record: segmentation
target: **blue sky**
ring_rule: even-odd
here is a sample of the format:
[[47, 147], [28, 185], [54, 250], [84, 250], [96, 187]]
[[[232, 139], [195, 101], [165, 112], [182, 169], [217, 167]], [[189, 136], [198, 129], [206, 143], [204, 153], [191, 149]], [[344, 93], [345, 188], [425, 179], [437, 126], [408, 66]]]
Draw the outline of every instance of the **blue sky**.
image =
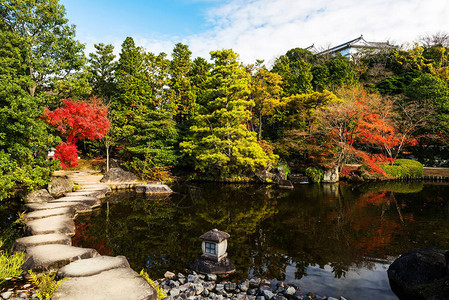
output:
[[445, 0], [250, 0], [130, 0], [126, 1], [110, 0], [59, 0], [66, 7], [68, 22], [77, 26], [77, 38], [86, 45], [86, 52], [92, 52], [93, 44], [102, 42], [115, 45], [117, 55], [120, 50], [120, 45], [127, 36], [132, 36], [137, 44], [154, 53], [164, 52], [170, 53], [175, 43], [181, 42], [189, 45], [194, 57], [199, 56], [209, 58], [209, 52], [216, 49], [233, 48], [245, 63], [252, 63], [257, 59], [264, 59], [268, 64], [276, 57], [295, 47], [306, 47], [314, 43], [317, 48], [326, 48], [355, 38], [363, 34], [367, 41], [389, 41], [400, 45], [406, 42], [417, 40], [418, 36], [439, 31], [449, 33], [449, 1]]

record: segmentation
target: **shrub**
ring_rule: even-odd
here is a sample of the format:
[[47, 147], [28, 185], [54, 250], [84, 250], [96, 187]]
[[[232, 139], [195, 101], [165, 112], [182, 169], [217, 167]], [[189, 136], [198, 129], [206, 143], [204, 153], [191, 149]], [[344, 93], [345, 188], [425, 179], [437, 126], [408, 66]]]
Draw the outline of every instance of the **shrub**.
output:
[[420, 162], [408, 159], [396, 159], [393, 165], [388, 164], [380, 165], [381, 168], [386, 172], [387, 176], [395, 178], [419, 177], [423, 177], [423, 166]]
[[314, 183], [320, 183], [323, 177], [324, 173], [324, 171], [320, 168], [312, 167], [308, 167], [305, 171], [305, 175], [309, 177]]
[[141, 270], [140, 275], [143, 278], [156, 290], [158, 299], [163, 299], [167, 297], [166, 293], [163, 291], [162, 287], [149, 278], [149, 277], [148, 273], [143, 270]]
[[[24, 261], [25, 255], [24, 253], [20, 252], [12, 254], [8, 254], [6, 251], [0, 250], [0, 284], [7, 278], [13, 277], [21, 275], [23, 271], [21, 267]], [[3, 242], [4, 241], [0, 240], [0, 248], [3, 246]]]
[[39, 300], [50, 300], [56, 291], [67, 278], [61, 280], [55, 281], [56, 273], [41, 274], [39, 278], [35, 273], [30, 270], [29, 273], [31, 277], [31, 280], [37, 287], [36, 293]]

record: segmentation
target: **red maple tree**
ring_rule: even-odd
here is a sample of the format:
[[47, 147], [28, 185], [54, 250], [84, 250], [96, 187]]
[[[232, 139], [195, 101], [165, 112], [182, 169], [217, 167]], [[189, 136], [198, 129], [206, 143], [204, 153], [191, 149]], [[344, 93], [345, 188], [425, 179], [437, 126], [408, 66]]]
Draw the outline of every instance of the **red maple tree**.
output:
[[78, 151], [75, 143], [86, 139], [93, 140], [103, 138], [108, 132], [111, 124], [107, 116], [107, 108], [96, 98], [92, 98], [88, 101], [78, 101], [70, 99], [61, 99], [63, 106], [52, 111], [45, 109], [44, 117], [48, 124], [55, 126], [57, 130], [61, 132], [62, 137], [65, 138], [66, 142], [61, 142], [56, 148], [55, 157], [61, 161], [62, 168], [73, 167], [77, 165]]
[[[394, 102], [387, 98], [383, 98], [377, 94], [368, 94], [362, 87], [354, 87], [348, 89], [340, 90], [339, 97], [345, 101], [333, 103], [321, 110], [319, 119], [321, 123], [321, 128], [326, 134], [330, 142], [328, 146], [334, 149], [340, 149], [335, 155], [333, 164], [341, 168], [350, 156], [357, 156], [375, 172], [385, 174], [385, 171], [379, 167], [379, 163], [392, 163], [404, 146], [416, 144], [416, 140], [411, 134], [414, 128], [410, 127], [407, 131], [397, 125], [397, 112], [394, 108]], [[373, 152], [366, 151], [366, 148], [370, 148]]]

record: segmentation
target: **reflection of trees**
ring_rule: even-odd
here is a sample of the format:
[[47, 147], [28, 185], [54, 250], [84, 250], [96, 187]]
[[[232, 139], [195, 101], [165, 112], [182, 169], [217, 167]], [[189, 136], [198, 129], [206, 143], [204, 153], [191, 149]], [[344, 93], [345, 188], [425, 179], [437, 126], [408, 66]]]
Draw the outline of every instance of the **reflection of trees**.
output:
[[447, 193], [449, 188], [426, 186], [424, 191], [406, 194], [400, 193], [408, 188], [418, 191], [423, 187], [409, 186], [350, 185], [341, 183], [336, 185], [304, 185], [287, 192], [269, 189], [264, 186], [203, 184], [181, 188], [182, 193], [173, 195], [166, 200], [136, 195], [122, 195], [122, 200], [112, 205], [105, 204], [97, 216], [92, 216], [92, 224], [84, 229], [86, 237], [80, 245], [91, 246], [83, 243], [102, 244], [115, 255], [126, 255], [135, 270], [145, 266], [152, 277], [160, 277], [166, 269], [180, 271], [191, 264], [201, 251], [199, 236], [214, 227], [230, 233], [228, 252], [242, 278], [247, 276], [250, 270], [255, 276], [285, 280], [287, 265], [296, 265], [295, 277], [299, 279], [307, 275], [308, 266], [330, 266], [335, 277], [343, 277], [351, 267], [363, 266], [370, 268], [374, 260], [366, 258], [384, 259], [398, 255], [414, 247], [425, 246], [448, 248], [449, 226]]

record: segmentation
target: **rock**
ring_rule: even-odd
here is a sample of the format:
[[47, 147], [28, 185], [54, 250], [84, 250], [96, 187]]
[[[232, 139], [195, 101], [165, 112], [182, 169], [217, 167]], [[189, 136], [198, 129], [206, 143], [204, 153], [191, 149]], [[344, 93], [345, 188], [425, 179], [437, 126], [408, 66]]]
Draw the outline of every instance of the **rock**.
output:
[[328, 300], [339, 300], [336, 298], [332, 297], [328, 297]]
[[244, 293], [238, 293], [236, 298], [239, 300], [246, 300], [247, 298], [246, 294]]
[[28, 213], [24, 216], [24, 220], [27, 221], [35, 219], [39, 219], [52, 216], [61, 215], [74, 215], [75, 211], [73, 207], [60, 207], [62, 208], [58, 208], [43, 210], [39, 210]]
[[401, 299], [445, 299], [449, 298], [449, 288], [445, 283], [449, 278], [446, 264], [445, 251], [433, 248], [425, 248], [423, 249], [413, 249], [403, 254], [390, 265], [387, 272], [391, 287], [394, 293]]
[[265, 170], [257, 173], [256, 172], [256, 177], [261, 181], [259, 182], [266, 183], [276, 183], [277, 178], [275, 174], [268, 172], [270, 171]]
[[257, 295], [257, 288], [252, 288], [254, 289], [249, 289], [247, 292], [248, 295], [253, 295], [253, 296]]
[[120, 168], [111, 168], [104, 176], [99, 182], [106, 183], [129, 182], [133, 182], [138, 180], [137, 176], [134, 174], [130, 172], [128, 172]]
[[249, 280], [249, 286], [250, 288], [254, 288], [259, 287], [261, 280], [258, 278], [253, 278]]
[[295, 294], [296, 290], [295, 288], [290, 286], [291, 287], [288, 287], [285, 291], [284, 289], [284, 294], [288, 296], [293, 296]]
[[197, 276], [190, 274], [189, 276], [188, 274], [187, 281], [190, 282], [194, 283], [198, 282], [199, 279], [198, 276]]
[[192, 284], [194, 283], [187, 282], [189, 283], [184, 284], [180, 286], [179, 287], [179, 288], [181, 292], [185, 292], [187, 290], [194, 285]]
[[212, 291], [215, 287], [215, 282], [204, 282], [203, 284], [204, 288], [210, 290], [208, 291]]
[[207, 274], [222, 274], [231, 273], [235, 272], [235, 267], [228, 257], [225, 257], [221, 259], [217, 262], [203, 257], [204, 256], [201, 256], [194, 260], [193, 269], [200, 273]]
[[173, 192], [167, 185], [161, 184], [147, 184], [145, 185], [137, 185], [135, 188], [136, 193], [142, 194], [153, 195], [169, 195], [173, 193]]
[[29, 236], [20, 238], [16, 240], [13, 247], [14, 251], [20, 251], [25, 252], [28, 247], [32, 247], [42, 245], [54, 244], [71, 245], [71, 238], [65, 234], [60, 234], [54, 233], [56, 234], [46, 234]]
[[283, 282], [277, 282], [276, 285], [278, 287], [284, 289], [286, 288], [286, 284]]
[[228, 282], [224, 284], [224, 287], [227, 292], [233, 292], [235, 291], [237, 286], [236, 284], [231, 282]]
[[178, 277], [178, 281], [181, 283], [179, 284], [185, 284], [187, 281], [188, 280], [184, 277], [180, 277], [179, 279]]
[[65, 245], [59, 245], [55, 244], [53, 245], [44, 245], [27, 248], [27, 259], [22, 267], [24, 270], [47, 271], [54, 271], [74, 261], [81, 259], [85, 259], [100, 256], [96, 250], [87, 248], [82, 248]]
[[345, 297], [341, 296], [340, 295], [340, 300], [347, 300]]
[[176, 274], [173, 273], [169, 271], [167, 271], [166, 273], [165, 271], [164, 277], [165, 279], [170, 280], [174, 280], [176, 278]]
[[[110, 158], [109, 163], [109, 169], [116, 168], [120, 168], [121, 166], [121, 164], [119, 160], [112, 158]], [[106, 173], [107, 172], [107, 168], [106, 163], [102, 166], [101, 171], [102, 173]]]
[[44, 203], [31, 203], [24, 205], [28, 208], [34, 210], [44, 210], [57, 208], [66, 207], [73, 207], [77, 213], [91, 211], [91, 207], [86, 204], [81, 202], [77, 202], [73, 201], [74, 202], [64, 202]]
[[224, 290], [224, 284], [216, 284], [215, 287], [215, 291], [218, 293], [222, 293]]
[[261, 285], [270, 286], [271, 284], [272, 283], [268, 280], [264, 279], [261, 281]]
[[172, 280], [171, 279], [168, 283], [168, 284], [171, 288], [175, 288], [180, 286], [180, 283], [176, 281]]
[[325, 183], [334, 183], [339, 181], [339, 174], [338, 167], [333, 167], [335, 168], [327, 169], [325, 170], [323, 176], [322, 182]]
[[100, 256], [92, 258], [79, 260], [71, 263], [58, 270], [58, 276], [62, 278], [65, 277], [83, 277], [95, 275], [105, 271], [107, 271], [118, 268], [129, 268], [130, 266], [125, 256], [120, 256], [114, 257], [108, 256]]
[[268, 300], [272, 299], [275, 295], [274, 293], [269, 290], [263, 290], [261, 294], [266, 300]]
[[194, 287], [195, 293], [196, 295], [200, 295], [204, 290], [204, 289], [203, 285], [199, 284], [194, 284], [193, 289]]
[[70, 278], [63, 282], [61, 286], [57, 290], [52, 298], [54, 300], [84, 300], [89, 299], [106, 300], [132, 299], [147, 300], [157, 300], [157, 292], [147, 282], [134, 271], [129, 268], [119, 268], [99, 273], [99, 274], [91, 276]]
[[247, 295], [247, 299], [250, 300], [255, 300], [256, 298], [256, 296], [252, 295]]
[[289, 175], [288, 173], [287, 179], [291, 181], [294, 184], [308, 184], [309, 182], [309, 178], [306, 176], [302, 174], [298, 173], [299, 174], [294, 174], [290, 173]]
[[14, 292], [8, 291], [6, 292], [4, 292], [0, 294], [0, 296], [4, 299], [9, 299], [10, 297], [13, 293]]
[[201, 295], [204, 297], [208, 297], [210, 293], [208, 289], [204, 289]]
[[280, 166], [274, 169], [274, 173], [275, 173], [277, 177], [278, 175], [279, 180], [284, 180], [288, 179], [286, 177], [286, 171], [284, 167]]
[[294, 189], [294, 187], [292, 183], [288, 180], [280, 180], [278, 184], [278, 188], [281, 189]]
[[49, 194], [55, 197], [57, 197], [62, 196], [65, 192], [72, 191], [74, 185], [73, 181], [69, 179], [66, 177], [61, 177], [57, 176], [59, 177], [52, 177], [49, 184], [48, 185], [48, 190]]
[[71, 215], [58, 215], [56, 216], [52, 216], [45, 218], [38, 219], [29, 221], [25, 221], [26, 228], [30, 231], [32, 235], [56, 233], [66, 234], [71, 236], [75, 234], [75, 225]]
[[248, 291], [249, 287], [249, 280], [241, 280], [240, 282], [239, 280], [238, 287], [239, 289], [244, 292]]
[[25, 198], [25, 202], [30, 203], [44, 203], [55, 199], [50, 195], [46, 189], [42, 189], [40, 190], [33, 191], [26, 195]]
[[217, 279], [217, 275], [213, 274], [207, 274], [206, 276], [206, 280], [211, 281], [216, 281]]
[[273, 299], [276, 300], [286, 300], [287, 298], [281, 295], [275, 295]]
[[172, 297], [175, 297], [179, 295], [180, 294], [180, 290], [177, 288], [172, 288], [170, 291], [169, 295]]

